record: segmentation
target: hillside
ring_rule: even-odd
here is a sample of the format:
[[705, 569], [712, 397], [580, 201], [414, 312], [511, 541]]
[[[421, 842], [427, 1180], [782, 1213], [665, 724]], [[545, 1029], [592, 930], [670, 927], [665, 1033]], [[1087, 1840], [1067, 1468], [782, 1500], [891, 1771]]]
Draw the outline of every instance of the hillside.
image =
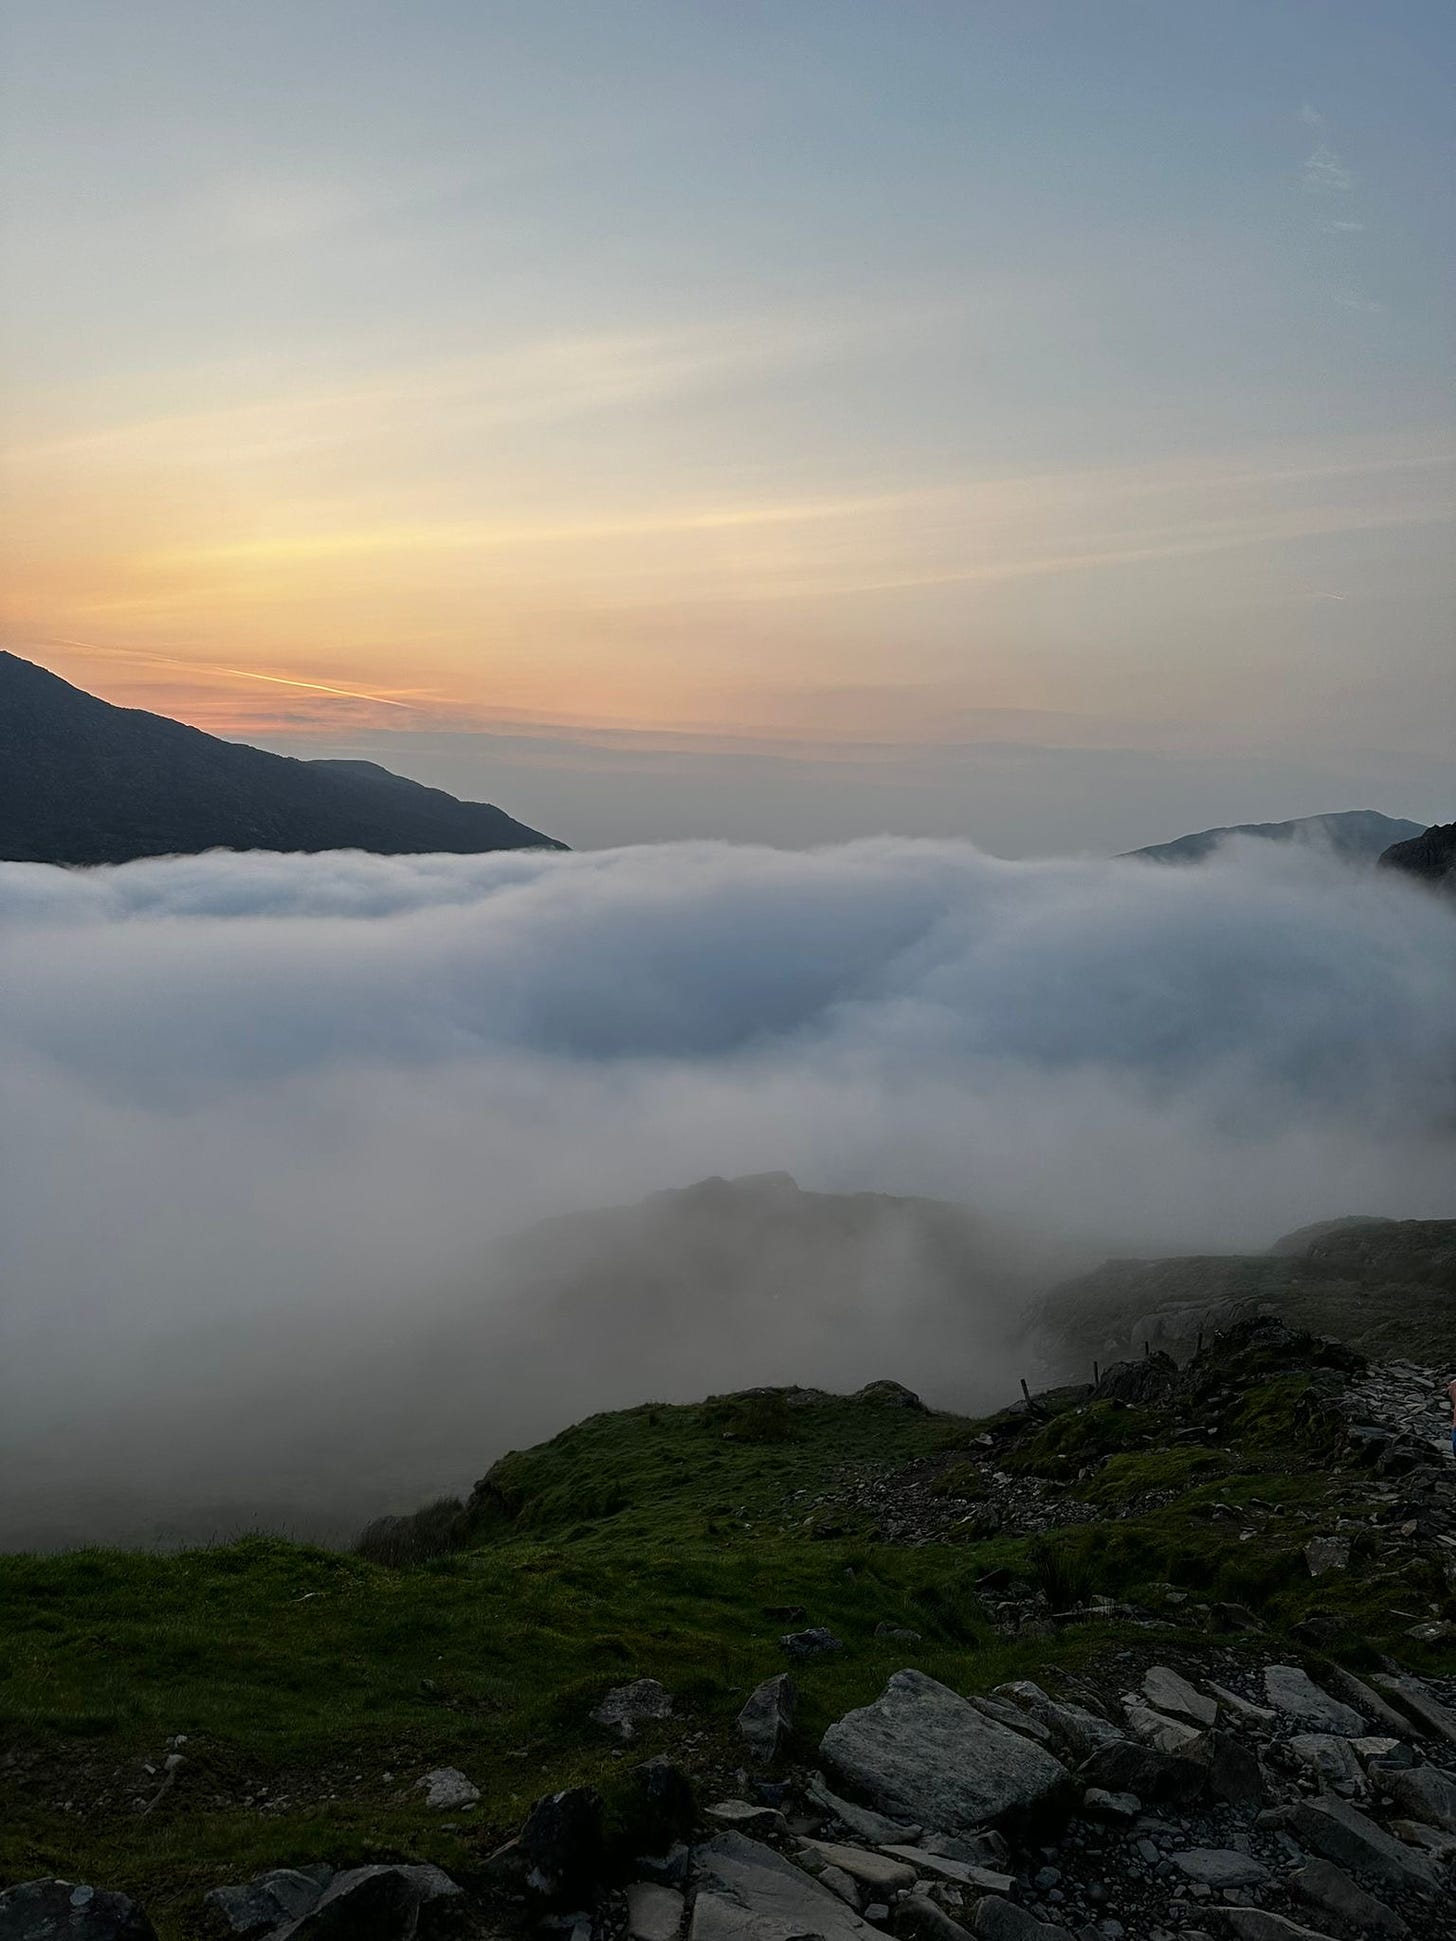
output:
[[[1235, 1907], [1298, 1914], [1312, 1878], [1431, 1937], [1456, 1934], [1445, 1856], [1413, 1829], [1453, 1786], [1456, 1509], [1434, 1371], [1379, 1366], [1263, 1323], [1214, 1339], [1185, 1370], [1154, 1357], [974, 1422], [928, 1411], [892, 1383], [846, 1397], [782, 1389], [599, 1416], [494, 1465], [469, 1498], [374, 1528], [353, 1556], [264, 1539], [166, 1557], [107, 1552], [0, 1560], [0, 1882], [60, 1876], [136, 1897], [163, 1937], [222, 1938], [229, 1925], [203, 1895], [286, 1866], [295, 1873], [234, 1900], [235, 1933], [409, 1941], [423, 1894], [452, 1896], [450, 1932], [524, 1934], [542, 1915], [596, 1906], [591, 1932], [663, 1941], [817, 1933], [832, 1941], [889, 1932], [926, 1941], [1168, 1933]], [[316, 1898], [327, 1880], [337, 1899], [293, 1931], [273, 1892]], [[118, 1935], [104, 1893], [95, 1918], [66, 1916], [72, 1941]], [[393, 1862], [434, 1863], [449, 1875], [400, 1874]], [[1219, 1927], [1260, 1941], [1289, 1929]]]
[[1142, 1353], [1144, 1342], [1180, 1355], [1189, 1351], [1201, 1332], [1210, 1333], [1238, 1315], [1258, 1310], [1340, 1340], [1363, 1353], [1383, 1357], [1410, 1355], [1456, 1366], [1456, 1221], [1401, 1221], [1355, 1218], [1328, 1222], [1283, 1237], [1266, 1254], [1113, 1261], [1052, 1290], [1033, 1311], [1031, 1334], [1051, 1368], [1080, 1372], [1095, 1360]]
[[115, 863], [146, 856], [196, 853], [210, 849], [297, 851], [353, 849], [392, 854], [563, 847], [489, 804], [464, 802], [365, 762], [305, 762], [222, 740], [157, 714], [114, 707], [15, 655], [0, 652], [0, 859], [77, 865]]
[[1287, 821], [1217, 827], [1128, 852], [1131, 856], [1162, 863], [1185, 864], [1206, 860], [1229, 838], [1246, 838], [1307, 845], [1355, 862], [1374, 862], [1393, 845], [1421, 835], [1422, 825], [1407, 819], [1389, 817], [1370, 809], [1330, 813]]

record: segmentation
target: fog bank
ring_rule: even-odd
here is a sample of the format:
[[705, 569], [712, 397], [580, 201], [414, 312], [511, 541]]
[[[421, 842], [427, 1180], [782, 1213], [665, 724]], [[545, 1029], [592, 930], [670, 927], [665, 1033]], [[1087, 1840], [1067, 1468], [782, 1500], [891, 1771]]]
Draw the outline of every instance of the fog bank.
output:
[[[5, 1293], [0, 1329], [0, 1542], [71, 1514], [74, 1534], [124, 1525], [127, 1493], [226, 1522], [239, 1502], [308, 1525], [338, 1501], [364, 1516], [420, 1489], [467, 1484], [507, 1442], [547, 1433], [590, 1408], [761, 1381], [896, 1376], [963, 1407], [1000, 1400], [1015, 1306], [1040, 1275], [1100, 1254], [1266, 1246], [1283, 1229], [1352, 1210], [1408, 1216], [1456, 1212], [1456, 910], [1403, 881], [1253, 844], [1191, 871], [1124, 862], [998, 863], [961, 844], [881, 840], [804, 853], [697, 844], [564, 856], [421, 857], [214, 855], [83, 873], [0, 864], [0, 1241]], [[745, 1329], [727, 1329], [699, 1249], [664, 1326], [622, 1298], [563, 1307], [496, 1244], [534, 1222], [705, 1178], [783, 1169], [816, 1191], [931, 1195], [972, 1210], [983, 1268], [886, 1264], [850, 1286], [840, 1257], [829, 1311], [802, 1252]], [[909, 1283], [921, 1326], [883, 1326]], [[954, 1314], [958, 1353], [935, 1338]], [[421, 1422], [457, 1425], [431, 1442]]]

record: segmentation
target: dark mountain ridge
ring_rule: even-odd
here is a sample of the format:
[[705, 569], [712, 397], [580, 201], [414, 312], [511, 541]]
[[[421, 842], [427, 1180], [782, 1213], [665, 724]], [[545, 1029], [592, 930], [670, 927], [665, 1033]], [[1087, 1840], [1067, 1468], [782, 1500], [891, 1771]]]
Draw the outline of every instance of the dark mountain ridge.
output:
[[1164, 863], [1187, 864], [1205, 860], [1230, 838], [1246, 838], [1308, 845], [1354, 861], [1376, 862], [1391, 846], [1421, 836], [1422, 824], [1407, 819], [1390, 817], [1371, 809], [1334, 812], [1281, 822], [1256, 823], [1213, 828], [1126, 853], [1133, 857]]
[[479, 853], [495, 850], [566, 847], [488, 804], [465, 802], [366, 762], [298, 760], [220, 739], [161, 715], [114, 706], [11, 654], [0, 651], [0, 859], [74, 865], [112, 864], [148, 856], [197, 853], [211, 849], [287, 851], [362, 850], [378, 854]]
[[1456, 822], [1434, 826], [1408, 840], [1398, 841], [1385, 851], [1379, 859], [1382, 866], [1405, 872], [1436, 886], [1456, 891]]

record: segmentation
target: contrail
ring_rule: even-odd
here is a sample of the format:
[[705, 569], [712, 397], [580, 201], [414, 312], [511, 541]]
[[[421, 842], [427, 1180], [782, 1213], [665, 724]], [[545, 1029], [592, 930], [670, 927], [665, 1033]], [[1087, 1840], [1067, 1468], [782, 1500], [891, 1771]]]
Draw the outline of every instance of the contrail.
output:
[[60, 637], [46, 637], [39, 644], [68, 647], [95, 655], [177, 668], [189, 671], [227, 674], [239, 678], [327, 693], [345, 698], [356, 698], [407, 711], [419, 711], [411, 704], [375, 694], [307, 680], [285, 677], [210, 663], [201, 663], [138, 650], [117, 649]]

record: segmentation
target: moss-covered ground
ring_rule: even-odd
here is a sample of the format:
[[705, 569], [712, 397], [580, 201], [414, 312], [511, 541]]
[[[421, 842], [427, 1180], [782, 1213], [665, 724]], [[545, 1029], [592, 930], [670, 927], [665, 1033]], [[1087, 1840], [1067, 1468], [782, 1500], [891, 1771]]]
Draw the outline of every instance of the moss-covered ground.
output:
[[[1042, 1585], [1054, 1605], [1075, 1591], [1138, 1601], [1166, 1619], [1170, 1644], [1186, 1612], [1165, 1587], [1248, 1606], [1276, 1638], [1317, 1609], [1348, 1617], [1359, 1654], [1386, 1649], [1417, 1668], [1452, 1669], [1406, 1637], [1411, 1607], [1447, 1596], [1422, 1568], [1311, 1580], [1301, 1558], [1311, 1511], [1329, 1520], [1354, 1484], [1310, 1427], [1298, 1375], [1253, 1386], [1228, 1411], [1218, 1447], [1172, 1441], [1173, 1413], [1102, 1405], [1064, 1411], [982, 1448], [976, 1423], [855, 1399], [722, 1402], [603, 1415], [497, 1465], [447, 1553], [408, 1568], [263, 1538], [170, 1556], [101, 1551], [0, 1558], [0, 1884], [52, 1871], [135, 1892], [167, 1938], [203, 1932], [202, 1890], [283, 1863], [429, 1857], [466, 1877], [544, 1790], [588, 1778], [613, 1795], [633, 1761], [663, 1748], [707, 1776], [736, 1765], [731, 1721], [752, 1685], [785, 1665], [779, 1634], [806, 1624], [829, 1626], [846, 1649], [798, 1668], [804, 1752], [833, 1715], [874, 1695], [891, 1672], [910, 1662], [964, 1690], [1095, 1663], [1150, 1632], [1111, 1617], [1039, 1632], [998, 1630], [992, 1600]], [[929, 1466], [969, 1497], [986, 1462], [1049, 1477], [1104, 1513], [1049, 1535], [889, 1545], [870, 1529], [828, 1539], [814, 1535], [813, 1501], [848, 1469], [882, 1474]], [[676, 1696], [678, 1717], [645, 1729], [626, 1751], [588, 1716], [608, 1687], [639, 1676], [658, 1677]], [[416, 1777], [439, 1764], [461, 1767], [483, 1790], [481, 1807], [462, 1817], [428, 1812], [410, 1791]], [[169, 1739], [182, 1734], [186, 1765], [150, 1812]], [[919, 1645], [876, 1638], [883, 1622], [920, 1632]]]

